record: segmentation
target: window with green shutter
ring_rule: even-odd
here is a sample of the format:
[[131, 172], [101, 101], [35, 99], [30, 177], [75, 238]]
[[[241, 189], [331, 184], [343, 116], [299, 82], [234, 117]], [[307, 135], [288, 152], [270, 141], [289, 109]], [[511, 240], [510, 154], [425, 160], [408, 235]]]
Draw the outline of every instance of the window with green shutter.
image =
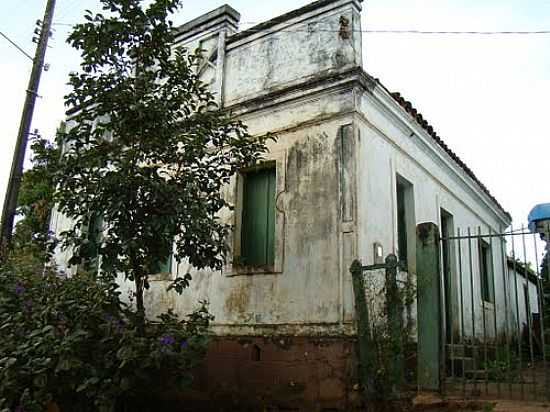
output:
[[170, 254], [167, 259], [157, 261], [156, 264], [155, 273], [171, 273], [172, 265], [172, 254]]
[[87, 255], [87, 259], [84, 265], [85, 269], [91, 271], [96, 271], [98, 267], [99, 251], [101, 246], [103, 227], [103, 216], [99, 213], [93, 213], [90, 217], [87, 234], [88, 244], [89, 249]]
[[484, 301], [494, 303], [494, 290], [493, 288], [494, 284], [491, 261], [492, 261], [492, 257], [490, 245], [486, 242], [480, 239], [479, 242], [479, 263], [481, 291], [481, 296]]
[[398, 181], [397, 186], [397, 192], [396, 196], [397, 204], [397, 227], [398, 249], [398, 257], [400, 262], [407, 264], [408, 259], [407, 230], [406, 208], [405, 199], [405, 195], [406, 187]]
[[396, 206], [397, 228], [397, 253], [399, 261], [405, 264], [408, 270], [410, 261], [415, 250], [414, 242], [415, 224], [414, 198], [413, 187], [414, 185], [399, 175], [396, 175]]
[[272, 167], [249, 172], [244, 175], [243, 190], [241, 241], [241, 261], [244, 265], [253, 266], [272, 266], [274, 262], [275, 213], [275, 203], [276, 169]]

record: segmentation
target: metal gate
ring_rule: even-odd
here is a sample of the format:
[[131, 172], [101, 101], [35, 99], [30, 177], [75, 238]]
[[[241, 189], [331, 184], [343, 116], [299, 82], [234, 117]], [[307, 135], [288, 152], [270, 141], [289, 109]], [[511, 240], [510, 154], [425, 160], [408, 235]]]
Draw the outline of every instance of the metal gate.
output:
[[504, 398], [527, 400], [550, 400], [550, 372], [548, 363], [550, 335], [548, 310], [545, 306], [544, 283], [549, 284], [548, 278], [544, 279], [542, 275], [550, 276], [550, 259], [546, 259], [544, 265], [545, 269], [541, 268], [544, 245], [537, 235], [531, 234], [523, 227], [503, 233], [486, 232], [479, 228], [453, 231], [443, 226], [440, 240], [441, 306], [441, 367], [442, 373], [441, 390], [445, 395], [465, 397]]

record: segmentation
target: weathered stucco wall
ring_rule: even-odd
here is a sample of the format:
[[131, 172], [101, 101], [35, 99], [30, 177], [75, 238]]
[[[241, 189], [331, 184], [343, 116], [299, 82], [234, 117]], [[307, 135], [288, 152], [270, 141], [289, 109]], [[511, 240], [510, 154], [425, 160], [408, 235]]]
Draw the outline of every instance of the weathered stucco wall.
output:
[[280, 23], [268, 28], [260, 26], [252, 29], [253, 33], [244, 37], [235, 36], [235, 40], [229, 39], [226, 57], [224, 92], [225, 105], [229, 106], [265, 94], [341, 70], [345, 70], [362, 64], [360, 5], [358, 1], [343, 0], [330, 2], [309, 12], [285, 19]]
[[[191, 272], [193, 279], [183, 298], [170, 298], [168, 292], [162, 292], [162, 280], [154, 282], [153, 292], [157, 295], [151, 302], [154, 309], [149, 313], [166, 309], [165, 303], [170, 300], [178, 313], [188, 313], [199, 299], [207, 299], [211, 302], [210, 309], [216, 318], [214, 330], [221, 334], [262, 334], [262, 330], [271, 331], [274, 325], [279, 325], [278, 331], [293, 334], [325, 334], [332, 328], [337, 334], [345, 333], [341, 315], [342, 268], [340, 258], [340, 238], [341, 228], [339, 191], [341, 182], [340, 157], [340, 135], [342, 126], [349, 123], [349, 119], [339, 118], [312, 125], [297, 126], [295, 130], [279, 133], [277, 142], [270, 145], [271, 150], [265, 161], [275, 161], [277, 177], [276, 256], [275, 273], [268, 273], [241, 271], [230, 260], [222, 272], [196, 271], [181, 263], [177, 269], [179, 273]], [[229, 200], [238, 205], [238, 175], [226, 191]], [[237, 216], [228, 212], [223, 218], [233, 225]], [[257, 126], [261, 128], [265, 117], [259, 114]], [[254, 129], [256, 124], [252, 118], [247, 123]], [[236, 235], [231, 241], [240, 242]], [[311, 111], [310, 116], [315, 117], [317, 112]]]
[[[523, 330], [529, 324], [528, 316], [532, 316], [533, 313], [539, 313], [539, 297], [536, 284], [532, 281], [528, 281], [522, 274], [517, 273], [512, 266], [508, 270], [509, 293], [508, 298], [508, 306], [509, 310], [508, 321], [510, 326], [509, 330], [516, 334], [521, 334]], [[525, 298], [524, 287], [528, 287], [529, 299], [528, 306]]]
[[[489, 232], [498, 233], [506, 227], [505, 218], [465, 174], [414, 122], [407, 119], [407, 114], [399, 111], [399, 106], [381, 91], [369, 92], [361, 93], [360, 106], [357, 121], [360, 135], [358, 156], [361, 160], [358, 164], [358, 225], [359, 239], [358, 256], [366, 264], [373, 264], [373, 243], [379, 243], [384, 247], [384, 254], [397, 253], [396, 181], [398, 175], [410, 182], [414, 196], [413, 214], [415, 224], [433, 222], [441, 226], [440, 208], [453, 215], [454, 230], [461, 228], [463, 235], [469, 226], [476, 233], [479, 226], [485, 235]], [[502, 275], [503, 261], [499, 243], [495, 241], [492, 247], [496, 285], [496, 311], [499, 325], [503, 325], [504, 293]], [[465, 328], [466, 335], [471, 335], [471, 290], [467, 242], [462, 244], [463, 293]], [[458, 313], [460, 309], [457, 241], [451, 241], [453, 276], [450, 299], [454, 309], [453, 328], [458, 335], [460, 325]], [[483, 315], [478, 258], [477, 241], [472, 241], [475, 319], [478, 334], [483, 323]], [[494, 333], [493, 318], [495, 311], [493, 304], [485, 303], [485, 321], [489, 333]], [[414, 248], [410, 243], [414, 235], [409, 238], [409, 250], [414, 251], [409, 256], [409, 272], [416, 276]]]

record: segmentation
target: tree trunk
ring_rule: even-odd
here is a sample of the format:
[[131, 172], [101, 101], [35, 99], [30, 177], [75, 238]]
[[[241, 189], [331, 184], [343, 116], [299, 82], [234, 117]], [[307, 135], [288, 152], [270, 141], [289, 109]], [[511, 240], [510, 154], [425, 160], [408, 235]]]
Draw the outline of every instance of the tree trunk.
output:
[[143, 276], [139, 275], [135, 275], [134, 281], [135, 285], [136, 305], [136, 312], [138, 332], [142, 337], [145, 333], [145, 311], [143, 298], [144, 292], [144, 280]]

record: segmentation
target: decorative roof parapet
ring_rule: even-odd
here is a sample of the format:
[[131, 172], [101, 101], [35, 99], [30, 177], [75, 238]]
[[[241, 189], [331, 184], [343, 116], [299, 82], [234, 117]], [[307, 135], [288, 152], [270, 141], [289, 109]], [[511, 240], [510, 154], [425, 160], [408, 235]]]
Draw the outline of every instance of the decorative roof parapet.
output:
[[214, 28], [227, 28], [231, 34], [237, 31], [240, 18], [240, 13], [230, 6], [226, 4], [218, 8], [200, 16], [176, 28], [174, 36], [175, 36], [177, 42], [183, 41], [201, 33], [205, 32]]
[[[332, 3], [342, 3], [342, 0], [318, 0], [304, 6], [261, 23], [235, 34], [228, 38], [228, 43], [232, 43], [259, 32], [262, 31], [267, 30], [278, 24], [282, 23], [304, 14], [329, 5]], [[361, 9], [360, 4], [364, 0], [348, 0], [348, 3], [355, 3], [359, 10]]]

